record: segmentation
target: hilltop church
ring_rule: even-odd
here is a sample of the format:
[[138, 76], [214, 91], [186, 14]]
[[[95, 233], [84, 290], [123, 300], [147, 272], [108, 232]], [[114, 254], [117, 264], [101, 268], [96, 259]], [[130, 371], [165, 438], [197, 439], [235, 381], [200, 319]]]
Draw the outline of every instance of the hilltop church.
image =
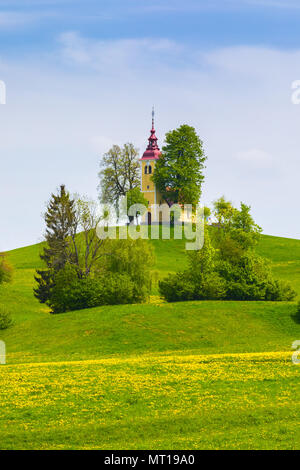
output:
[[[148, 139], [149, 143], [143, 155], [140, 159], [141, 171], [141, 191], [148, 202], [148, 209], [146, 213], [142, 218], [142, 223], [150, 225], [152, 224], [165, 223], [170, 223], [170, 210], [168, 205], [162, 196], [152, 179], [156, 163], [161, 156], [161, 152], [157, 144], [158, 138], [156, 137], [154, 125], [154, 108], [152, 111], [152, 127], [150, 131], [150, 136]], [[182, 211], [178, 221], [181, 222], [192, 222], [191, 214]], [[160, 210], [158, 210], [158, 206], [161, 206]]]
[[161, 152], [157, 143], [158, 140], [155, 133], [154, 122], [154, 108], [152, 114], [152, 128], [150, 132], [149, 142], [146, 150], [140, 160], [141, 166], [141, 190], [148, 203], [148, 210], [146, 215], [144, 216], [143, 221], [151, 225], [151, 223], [157, 223], [161, 221], [161, 214], [158, 214], [157, 207], [156, 205], [160, 205], [164, 203], [161, 195], [155, 184], [152, 180], [152, 176], [154, 172], [156, 162], [160, 158]]

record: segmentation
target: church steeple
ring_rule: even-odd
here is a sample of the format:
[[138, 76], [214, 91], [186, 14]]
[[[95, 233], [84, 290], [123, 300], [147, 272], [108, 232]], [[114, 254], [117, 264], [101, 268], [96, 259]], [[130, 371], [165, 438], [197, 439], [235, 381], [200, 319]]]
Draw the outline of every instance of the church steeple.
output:
[[155, 170], [156, 163], [159, 159], [161, 155], [161, 152], [156, 141], [158, 140], [155, 133], [154, 116], [154, 106], [152, 112], [152, 126], [148, 140], [148, 145], [146, 150], [140, 160], [141, 174], [141, 190], [148, 203], [148, 211], [143, 217], [143, 222], [149, 224], [160, 221], [160, 213], [156, 210], [157, 205], [161, 205], [163, 200], [161, 195], [155, 184], [153, 177]]
[[152, 108], [152, 129], [154, 129], [154, 115], [155, 117], [154, 105]]
[[154, 108], [153, 106], [152, 113], [152, 128], [150, 131], [150, 136], [148, 140], [149, 142], [146, 150], [143, 155], [142, 159], [158, 159], [161, 153], [157, 143], [158, 140], [155, 134], [154, 119]]

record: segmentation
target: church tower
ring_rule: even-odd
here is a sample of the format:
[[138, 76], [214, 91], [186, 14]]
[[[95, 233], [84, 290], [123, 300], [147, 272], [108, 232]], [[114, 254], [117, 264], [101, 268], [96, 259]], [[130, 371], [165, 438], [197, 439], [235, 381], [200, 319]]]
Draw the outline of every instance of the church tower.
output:
[[[154, 172], [155, 165], [161, 154], [160, 150], [157, 143], [158, 140], [155, 134], [154, 121], [154, 107], [152, 113], [152, 128], [150, 132], [149, 142], [146, 150], [140, 160], [141, 166], [141, 190], [144, 196], [148, 202], [148, 214], [144, 215], [143, 221], [149, 224], [153, 222], [158, 222], [157, 217], [158, 216], [155, 205], [157, 204], [159, 205], [163, 203], [162, 198], [153, 181], [152, 180], [152, 176]], [[154, 205], [154, 207], [150, 206]]]

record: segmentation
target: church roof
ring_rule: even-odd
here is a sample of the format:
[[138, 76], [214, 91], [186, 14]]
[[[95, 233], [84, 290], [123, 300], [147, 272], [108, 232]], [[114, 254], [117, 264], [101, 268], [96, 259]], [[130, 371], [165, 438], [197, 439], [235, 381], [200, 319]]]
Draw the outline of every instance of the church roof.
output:
[[150, 136], [148, 140], [149, 142], [147, 148], [142, 157], [140, 160], [157, 159], [160, 157], [161, 153], [157, 143], [158, 140], [155, 134], [154, 121], [154, 110], [153, 108], [152, 115], [152, 128], [150, 132]]

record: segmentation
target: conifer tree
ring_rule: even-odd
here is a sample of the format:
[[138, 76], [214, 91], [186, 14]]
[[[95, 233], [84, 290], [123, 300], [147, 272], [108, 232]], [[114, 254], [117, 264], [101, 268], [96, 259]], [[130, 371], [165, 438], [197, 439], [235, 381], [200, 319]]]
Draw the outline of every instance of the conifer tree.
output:
[[54, 284], [54, 277], [56, 273], [65, 267], [67, 261], [74, 261], [73, 259], [76, 255], [70, 248], [69, 241], [76, 229], [75, 203], [71, 198], [64, 185], [61, 185], [59, 195], [52, 194], [51, 198], [44, 217], [46, 224], [46, 232], [45, 237], [47, 244], [40, 257], [46, 264], [48, 269], [42, 270], [37, 270], [37, 275], [35, 278], [39, 286], [34, 290], [35, 297], [42, 303], [45, 303], [50, 297], [52, 288]]

